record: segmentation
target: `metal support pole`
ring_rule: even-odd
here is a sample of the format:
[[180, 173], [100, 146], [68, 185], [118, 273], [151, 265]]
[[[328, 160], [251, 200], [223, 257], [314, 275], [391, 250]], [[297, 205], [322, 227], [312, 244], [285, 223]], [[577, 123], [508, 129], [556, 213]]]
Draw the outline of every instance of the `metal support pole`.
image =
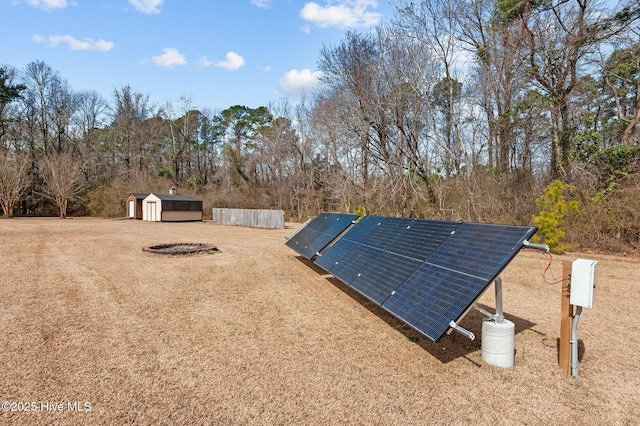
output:
[[504, 323], [503, 305], [502, 298], [502, 281], [500, 275], [494, 280], [495, 290], [495, 301], [496, 305], [495, 322], [499, 324]]

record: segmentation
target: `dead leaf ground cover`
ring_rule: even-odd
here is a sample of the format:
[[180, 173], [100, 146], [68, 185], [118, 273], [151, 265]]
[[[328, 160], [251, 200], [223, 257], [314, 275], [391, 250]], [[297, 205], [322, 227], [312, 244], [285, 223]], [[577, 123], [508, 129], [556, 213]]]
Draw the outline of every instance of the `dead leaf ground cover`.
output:
[[[579, 329], [581, 359], [578, 379], [566, 375], [557, 365], [560, 307], [560, 286], [544, 284], [541, 275], [548, 259], [536, 252], [521, 252], [502, 274], [505, 315], [516, 324], [515, 366], [507, 369], [487, 365], [481, 358], [480, 338], [472, 341], [454, 333], [435, 344], [422, 337], [416, 344], [409, 339], [418, 335], [285, 246], [285, 238], [298, 224], [291, 224], [283, 231], [220, 226], [209, 223], [158, 223], [96, 219], [28, 219], [0, 220], [0, 270], [2, 274], [0, 305], [0, 400], [31, 407], [31, 412], [0, 411], [0, 424], [378, 424], [385, 425], [444, 424], [566, 424], [640, 424], [640, 332], [637, 319], [640, 308], [640, 259], [607, 255], [579, 255], [599, 261], [599, 277], [594, 308], [584, 310]], [[214, 243], [220, 252], [190, 256], [162, 256], [143, 252], [141, 247], [172, 242]], [[461, 325], [481, 336], [481, 315], [472, 311]], [[494, 308], [492, 287], [479, 301], [485, 308]], [[561, 273], [561, 261], [577, 257], [573, 254], [557, 258], [552, 273]]]

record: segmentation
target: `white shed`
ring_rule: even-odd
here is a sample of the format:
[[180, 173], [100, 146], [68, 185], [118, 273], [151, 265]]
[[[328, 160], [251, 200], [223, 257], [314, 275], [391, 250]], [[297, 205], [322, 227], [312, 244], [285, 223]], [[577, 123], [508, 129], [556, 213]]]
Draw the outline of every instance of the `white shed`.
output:
[[150, 194], [143, 200], [142, 207], [142, 219], [149, 221], [179, 222], [184, 221], [201, 221], [203, 218], [202, 200], [193, 195], [159, 194]]

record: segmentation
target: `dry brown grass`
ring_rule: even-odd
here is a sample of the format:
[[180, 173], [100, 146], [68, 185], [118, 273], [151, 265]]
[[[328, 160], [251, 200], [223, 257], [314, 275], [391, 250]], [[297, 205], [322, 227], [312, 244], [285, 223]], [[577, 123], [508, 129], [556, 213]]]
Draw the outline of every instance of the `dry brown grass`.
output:
[[[540, 277], [547, 259], [538, 253], [521, 252], [503, 274], [505, 313], [516, 325], [516, 355], [514, 368], [492, 367], [481, 360], [480, 343], [452, 333], [436, 345], [423, 338], [416, 345], [407, 338], [417, 335], [287, 248], [283, 237], [293, 230], [265, 230], [218, 226], [207, 223], [157, 223], [74, 218], [0, 220], [2, 289], [0, 301], [0, 400], [38, 403], [36, 412], [0, 412], [0, 424], [378, 424], [563, 424], [568, 425], [639, 424], [640, 412], [640, 332], [636, 316], [640, 310], [640, 259], [595, 255], [581, 255], [599, 260], [599, 280], [594, 309], [585, 309], [579, 328], [582, 353], [578, 379], [566, 375], [557, 366], [561, 287], [545, 284]], [[142, 246], [181, 241], [214, 243], [221, 252], [187, 257], [160, 256], [142, 252]], [[481, 317], [473, 312], [461, 324], [480, 336]], [[66, 402], [90, 402], [91, 412], [69, 412]], [[40, 403], [65, 403], [65, 412], [46, 411]], [[493, 308], [492, 288], [479, 303]]]

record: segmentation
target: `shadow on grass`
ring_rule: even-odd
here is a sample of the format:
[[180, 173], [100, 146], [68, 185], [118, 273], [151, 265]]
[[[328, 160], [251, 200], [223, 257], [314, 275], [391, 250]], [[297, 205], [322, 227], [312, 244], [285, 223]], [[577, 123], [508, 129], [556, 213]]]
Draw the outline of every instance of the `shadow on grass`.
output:
[[[459, 325], [467, 330], [471, 331], [476, 337], [474, 341], [453, 331], [449, 334], [445, 334], [436, 344], [434, 342], [381, 307], [335, 277], [330, 275], [323, 269], [311, 261], [297, 255], [297, 259], [320, 275], [327, 275], [327, 280], [350, 297], [404, 336], [443, 363], [447, 363], [461, 357], [466, 359], [478, 367], [482, 366], [466, 356], [481, 349], [482, 323], [484, 316], [476, 310], [471, 309]], [[505, 318], [514, 323], [516, 334], [528, 329], [536, 325], [528, 320], [505, 313]], [[492, 312], [496, 309], [478, 303], [479, 308]]]

